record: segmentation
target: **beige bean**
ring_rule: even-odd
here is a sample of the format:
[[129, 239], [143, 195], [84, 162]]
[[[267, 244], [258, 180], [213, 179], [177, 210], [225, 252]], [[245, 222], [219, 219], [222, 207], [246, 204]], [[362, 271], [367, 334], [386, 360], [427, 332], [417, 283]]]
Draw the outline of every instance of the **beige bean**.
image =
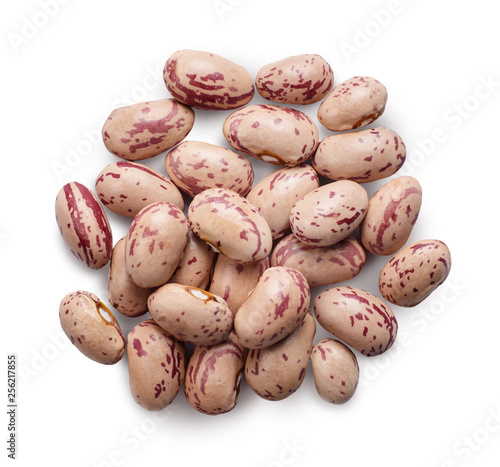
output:
[[247, 106], [232, 113], [225, 121], [223, 125], [223, 133], [229, 144], [242, 153], [258, 158], [268, 163], [292, 167], [302, 164], [313, 154], [319, 144], [319, 134], [315, 123], [304, 113], [291, 108], [272, 105], [256, 105]]
[[142, 288], [157, 287], [167, 282], [175, 271], [179, 262], [188, 239], [188, 227], [185, 215], [177, 206], [167, 202], [158, 202], [149, 205], [141, 210], [135, 217], [129, 229], [126, 239], [126, 263], [127, 269], [134, 282]]
[[223, 57], [212, 53], [194, 50], [185, 49], [176, 52], [169, 57], [164, 68], [164, 80], [170, 94], [178, 101], [193, 107], [206, 110], [229, 110], [238, 108], [248, 103], [254, 95], [254, 87], [252, 78], [246, 69]]
[[253, 205], [244, 198], [233, 191], [225, 189], [210, 189], [204, 191], [193, 198], [188, 211], [189, 224], [194, 233], [210, 244], [227, 257], [237, 262], [248, 263], [259, 261], [269, 256], [272, 248], [272, 237], [270, 229], [266, 221]]
[[302, 274], [294, 269], [282, 267], [268, 268], [260, 278], [258, 284], [239, 309], [235, 317], [234, 324], [235, 331], [243, 345], [247, 348], [252, 349], [266, 348], [283, 339], [290, 334], [299, 326], [308, 310], [310, 302], [310, 291], [306, 280]]
[[418, 241], [402, 249], [391, 258], [382, 269], [379, 278], [379, 288], [383, 297], [390, 302], [403, 307], [414, 307], [425, 299], [440, 285], [446, 280], [451, 268], [451, 257], [450, 252], [446, 244], [439, 240], [433, 239], [427, 239]]
[[325, 290], [318, 295], [314, 302], [314, 310], [318, 323], [325, 329], [367, 357], [381, 354], [389, 349], [393, 344], [396, 338], [398, 327], [397, 320], [389, 306], [377, 297], [361, 289], [348, 286], [340, 286]]
[[282, 239], [274, 248], [271, 258], [271, 266], [286, 266], [300, 271], [306, 278], [310, 287], [315, 287], [333, 284], [351, 279], [361, 271], [366, 261], [366, 254], [361, 244], [353, 237], [348, 237], [330, 246], [320, 247], [303, 243], [295, 235], [291, 234]]
[[333, 339], [328, 338], [320, 341], [314, 346], [311, 357], [311, 361], [315, 385], [318, 395], [327, 402], [339, 405], [348, 402], [354, 394], [359, 381], [359, 366], [355, 355], [350, 349], [340, 342]]
[[349, 130], [365, 126], [373, 122], [381, 116], [385, 109], [387, 101], [387, 91], [384, 85], [374, 78], [363, 76], [356, 76], [337, 85], [321, 104], [318, 110], [317, 116], [320, 123], [330, 130], [337, 131]]
[[292, 206], [300, 199], [308, 193], [319, 187], [319, 179], [314, 169], [308, 165], [304, 164], [296, 167], [285, 167], [277, 170], [265, 177], [248, 193], [247, 198], [259, 211], [267, 221], [272, 233], [273, 239], [279, 238], [286, 234], [290, 228], [290, 214]]
[[286, 398], [298, 390], [302, 383], [305, 376], [313, 344], [316, 327], [314, 318], [309, 311], [299, 326], [289, 335], [272, 346], [262, 349], [253, 349], [249, 351], [245, 366], [245, 374], [248, 384], [255, 393], [266, 400], [278, 401]]
[[395, 132], [386, 128], [379, 127], [373, 129], [369, 129], [356, 132], [342, 133], [329, 136], [321, 141], [316, 152], [313, 157], [312, 162], [315, 169], [318, 173], [332, 180], [351, 180], [360, 183], [370, 182], [391, 176], [401, 168], [406, 158], [406, 148], [400, 136]]
[[182, 195], [175, 185], [165, 176], [143, 164], [126, 161], [120, 161], [109, 165], [102, 170], [96, 180], [96, 191], [103, 205], [113, 212], [120, 215], [133, 218], [141, 209], [154, 202], [169, 202], [184, 210], [184, 201]]
[[116, 320], [111, 312], [96, 295], [85, 291], [77, 291], [68, 294], [62, 299], [59, 309], [59, 316], [62, 329], [75, 347], [87, 357], [99, 363], [106, 364], [114, 364], [121, 360], [125, 350], [125, 339]]
[[305, 243], [317, 246], [327, 246], [338, 242], [352, 234], [365, 215], [368, 204], [368, 196], [364, 188], [356, 182], [344, 180], [327, 184], [307, 194], [292, 207], [290, 218], [290, 223], [293, 234], [300, 240]]
[[269, 259], [268, 257], [256, 262], [245, 264], [238, 263], [220, 254], [216, 260], [210, 285], [209, 292], [222, 297], [227, 303], [234, 316], [240, 307], [257, 284], [264, 271], [269, 268]]
[[145, 102], [115, 109], [109, 116], [102, 129], [102, 135], [104, 144], [111, 153], [123, 159], [134, 161], [151, 158], [173, 147], [185, 138], [192, 128], [194, 123], [194, 113], [192, 109], [172, 99], [164, 99], [160, 100]]
[[249, 192], [252, 187], [254, 176], [252, 165], [246, 158], [226, 148], [198, 141], [185, 141], [168, 153], [165, 159], [165, 168], [168, 175], [178, 188], [192, 197], [209, 188], [226, 188], [244, 196]]
[[170, 404], [177, 396], [185, 377], [185, 367], [186, 363], [185, 344], [172, 336], [155, 323], [152, 318], [136, 325], [128, 334], [127, 351], [130, 389], [133, 399], [142, 407], [151, 411], [161, 410]]
[[240, 388], [241, 373], [244, 367], [247, 351], [240, 343], [235, 333], [231, 332], [225, 342], [212, 346], [196, 346], [190, 358], [186, 372], [185, 389], [185, 395], [188, 402], [193, 408], [202, 413], [209, 415], [217, 415], [229, 412], [234, 408], [238, 400]]
[[405, 245], [418, 218], [422, 201], [422, 189], [419, 183], [415, 178], [408, 176], [401, 176], [383, 185], [370, 199], [366, 215], [360, 226], [361, 240], [367, 250], [377, 255], [391, 255]]
[[226, 340], [232, 328], [233, 322], [233, 316], [226, 303], [222, 298], [198, 288], [168, 283], [156, 290], [148, 299], [148, 309], [155, 322], [178, 339], [196, 345], [216, 345]]
[[77, 259], [92, 269], [99, 269], [105, 266], [110, 260], [113, 245], [111, 228], [103, 208], [94, 194], [83, 185], [77, 182], [70, 182], [63, 186], [57, 195], [55, 205], [56, 221], [65, 242]]
[[303, 54], [285, 58], [262, 67], [257, 74], [255, 83], [259, 93], [263, 98], [280, 103], [302, 105], [315, 103], [324, 98], [332, 88], [334, 76], [332, 69], [325, 59], [316, 54]]

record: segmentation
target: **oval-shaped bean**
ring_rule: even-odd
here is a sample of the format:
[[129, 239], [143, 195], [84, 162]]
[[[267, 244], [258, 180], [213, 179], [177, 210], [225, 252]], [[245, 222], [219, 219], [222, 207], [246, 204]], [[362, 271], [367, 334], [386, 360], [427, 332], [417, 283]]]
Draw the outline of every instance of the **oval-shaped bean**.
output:
[[121, 360], [125, 350], [125, 338], [116, 320], [111, 312], [96, 295], [85, 291], [78, 291], [67, 294], [62, 300], [59, 309], [59, 316], [62, 329], [75, 347], [88, 358], [102, 364], [114, 364]]
[[315, 151], [319, 142], [319, 134], [315, 123], [304, 113], [294, 109], [272, 105], [264, 105], [250, 105], [234, 112], [226, 119], [223, 125], [223, 134], [231, 146], [243, 153], [273, 164], [292, 167], [299, 165], [307, 160]]
[[327, 129], [335, 131], [341, 131], [353, 129], [368, 125], [380, 117], [384, 112], [388, 97], [386, 89], [384, 85], [374, 78], [363, 76], [356, 76], [337, 85], [321, 104], [318, 109], [317, 118]]
[[159, 326], [151, 319], [150, 319], [136, 325], [130, 332], [127, 339], [127, 349], [130, 391], [135, 401], [142, 407], [151, 411], [161, 410], [170, 404], [178, 394], [185, 377], [186, 355], [184, 343], [176, 339]]
[[129, 273], [136, 284], [144, 288], [160, 286], [168, 281], [177, 267], [188, 239], [188, 227], [185, 215], [177, 206], [167, 202], [160, 202], [151, 204], [144, 208], [134, 217], [126, 238], [126, 265]]
[[315, 385], [318, 395], [327, 402], [339, 405], [345, 403], [351, 399], [355, 392], [359, 381], [359, 366], [356, 357], [352, 351], [342, 343], [334, 339], [328, 338], [320, 341], [314, 346], [311, 357], [311, 361]]
[[57, 195], [55, 205], [56, 221], [64, 240], [75, 257], [92, 269], [99, 269], [105, 266], [110, 260], [113, 245], [111, 228], [103, 208], [94, 194], [85, 186], [77, 182], [70, 182], [63, 186]]
[[246, 355], [246, 349], [240, 343], [235, 333], [231, 332], [225, 342], [212, 346], [196, 346], [190, 358], [186, 372], [185, 386], [184, 390], [187, 401], [193, 408], [202, 413], [209, 415], [217, 415], [226, 413], [233, 409], [237, 403], [240, 387], [241, 373], [244, 367]]
[[273, 239], [279, 238], [286, 234], [290, 228], [290, 214], [292, 206], [300, 199], [308, 193], [319, 187], [319, 181], [316, 171], [310, 166], [305, 164], [294, 167], [285, 167], [277, 170], [265, 177], [248, 193], [247, 198], [259, 211], [263, 215], [271, 229]]
[[272, 346], [262, 349], [253, 349], [249, 351], [245, 366], [245, 374], [248, 384], [255, 393], [266, 400], [278, 401], [286, 398], [298, 390], [302, 383], [305, 376], [313, 344], [316, 327], [314, 318], [309, 311], [299, 326], [289, 335]]
[[379, 288], [383, 297], [390, 302], [403, 307], [412, 307], [418, 304], [428, 297], [434, 290], [446, 280], [451, 268], [451, 256], [447, 245], [442, 241], [434, 239], [428, 239], [416, 242], [402, 249], [391, 258], [382, 269], [379, 278]]
[[134, 161], [151, 158], [173, 147], [185, 138], [193, 127], [194, 121], [194, 113], [192, 109], [172, 99], [164, 99], [160, 100], [145, 102], [115, 109], [111, 112], [102, 129], [102, 135], [104, 144], [111, 153], [123, 159]]
[[330, 246], [320, 247], [303, 243], [295, 235], [291, 234], [282, 239], [274, 248], [271, 258], [271, 266], [286, 266], [300, 271], [306, 278], [310, 287], [315, 287], [333, 284], [351, 279], [361, 271], [366, 261], [366, 254], [361, 244], [353, 237], [348, 237]]
[[270, 229], [266, 221], [253, 205], [244, 198], [231, 190], [223, 189], [210, 189], [204, 191], [193, 198], [188, 211], [189, 224], [194, 233], [204, 240], [212, 245], [223, 254], [232, 260], [243, 263], [249, 263], [262, 260], [270, 254], [272, 247], [272, 237]]
[[144, 288], [140, 287], [134, 283], [126, 267], [126, 257], [125, 248], [126, 238], [124, 237], [118, 241], [113, 249], [109, 274], [108, 295], [108, 299], [112, 306], [125, 316], [136, 317], [143, 315], [148, 312], [147, 305], [147, 300], [149, 296], [154, 290], [154, 288]]
[[282, 267], [274, 267], [266, 270], [260, 278], [258, 284], [239, 309], [235, 317], [234, 324], [235, 331], [243, 345], [250, 349], [266, 348], [283, 339], [290, 334], [299, 326], [308, 310], [310, 303], [310, 290], [306, 280], [302, 274], [294, 269]]
[[418, 181], [410, 176], [401, 176], [383, 185], [370, 199], [366, 215], [360, 226], [361, 240], [365, 248], [372, 253], [380, 255], [391, 255], [404, 246], [409, 237], [418, 217], [422, 201], [422, 189]]
[[169, 280], [169, 282], [204, 289], [208, 284], [216, 254], [212, 247], [189, 230], [188, 240], [181, 259], [174, 273]]
[[396, 318], [390, 307], [377, 297], [361, 289], [348, 286], [341, 286], [323, 291], [317, 296], [314, 302], [314, 311], [319, 324], [325, 329], [367, 357], [378, 355], [388, 350], [393, 344], [397, 334], [398, 326]]
[[175, 185], [165, 176], [143, 164], [126, 161], [120, 161], [109, 165], [102, 170], [96, 180], [96, 191], [103, 205], [113, 212], [120, 215], [133, 218], [141, 209], [154, 202], [169, 202], [184, 210], [184, 201], [182, 195]]
[[362, 221], [368, 205], [368, 195], [364, 188], [356, 182], [344, 180], [326, 184], [307, 194], [293, 206], [290, 215], [290, 223], [293, 234], [300, 240], [305, 243], [317, 246], [327, 246], [338, 242], [350, 235]]
[[208, 110], [229, 110], [238, 108], [248, 103], [254, 95], [254, 87], [252, 78], [246, 69], [225, 58], [212, 53], [201, 51], [184, 49], [176, 52], [169, 57], [165, 64], [163, 76], [168, 90], [174, 98], [183, 103], [196, 108]]
[[254, 176], [253, 168], [246, 158], [225, 148], [207, 143], [195, 141], [187, 141], [180, 144], [165, 157], [165, 166], [167, 174], [179, 189], [193, 197], [205, 190], [212, 188], [223, 188], [232, 190], [245, 197], [252, 187]]
[[313, 157], [312, 162], [314, 167], [318, 173], [332, 180], [350, 180], [360, 183], [370, 182], [391, 176], [401, 168], [406, 158], [406, 148], [400, 136], [395, 132], [387, 128], [380, 127], [372, 129], [355, 132], [343, 133], [329, 136], [321, 141], [316, 152]]
[[233, 316], [226, 303], [222, 298], [198, 288], [169, 283], [156, 290], [148, 299], [148, 308], [154, 321], [178, 339], [196, 345], [216, 345], [226, 340], [232, 328], [233, 322]]
[[269, 64], [262, 67], [257, 74], [255, 83], [259, 93], [263, 98], [280, 103], [304, 105], [318, 102], [326, 96], [333, 86], [334, 74], [328, 62], [318, 54], [303, 54], [286, 58]]
[[209, 292], [222, 297], [227, 303], [234, 316], [240, 307], [257, 284], [264, 271], [269, 268], [269, 259], [268, 257], [256, 262], [245, 264], [238, 263], [221, 254], [217, 258], [213, 272]]

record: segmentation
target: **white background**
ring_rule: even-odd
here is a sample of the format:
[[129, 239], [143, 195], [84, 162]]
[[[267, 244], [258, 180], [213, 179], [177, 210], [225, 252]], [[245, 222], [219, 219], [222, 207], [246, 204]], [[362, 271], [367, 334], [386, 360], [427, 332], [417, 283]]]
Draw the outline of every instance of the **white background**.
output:
[[[498, 302], [497, 192], [499, 168], [498, 109], [500, 102], [499, 27], [493, 1], [477, 0], [473, 2], [420, 0], [334, 1], [207, 0], [203, 1], [58, 0], [11, 2], [0, 16], [2, 37], [1, 110], [2, 145], [0, 242], [2, 302], [0, 394], [6, 411], [8, 353], [18, 354], [17, 465], [32, 466], [43, 460], [53, 466], [172, 465], [239, 466], [387, 465], [412, 467], [497, 466], [500, 456], [500, 391], [498, 353], [500, 317]], [[399, 174], [415, 175], [424, 189], [421, 215], [409, 241], [435, 237], [448, 243], [454, 263], [448, 281], [416, 309], [393, 307], [401, 327], [394, 347], [384, 355], [368, 359], [358, 354], [362, 381], [353, 399], [344, 406], [329, 405], [316, 394], [310, 368], [300, 390], [282, 403], [262, 400], [243, 382], [239, 403], [232, 412], [214, 418], [197, 413], [186, 403], [183, 393], [165, 411], [155, 414], [140, 409], [129, 393], [126, 358], [111, 368], [89, 361], [70, 344], [59, 327], [58, 302], [68, 291], [91, 290], [107, 302], [107, 267], [93, 272], [73, 258], [57, 231], [53, 201], [62, 185], [75, 179], [93, 189], [96, 176], [104, 166], [117, 160], [105, 150], [99, 136], [101, 125], [113, 108], [141, 101], [170, 97], [162, 81], [162, 66], [171, 53], [186, 47], [218, 53], [246, 67], [253, 77], [267, 63], [299, 53], [319, 53], [333, 66], [336, 84], [360, 73], [378, 78], [389, 90], [387, 110], [375, 125], [393, 128], [406, 142], [409, 158]], [[188, 138], [227, 146], [220, 129], [229, 112], [196, 112], [196, 123]], [[378, 272], [388, 258], [369, 256], [366, 268], [350, 283], [378, 295]], [[115, 242], [126, 232], [129, 221], [110, 213]], [[7, 418], [4, 414], [0, 428], [2, 466], [7, 458]], [[277, 167], [253, 161], [258, 180]], [[144, 318], [128, 319], [116, 313], [125, 333]], [[145, 163], [163, 172], [163, 154]], [[302, 109], [316, 120], [317, 104]], [[365, 185], [370, 196], [383, 181]], [[320, 328], [314, 342], [328, 335]], [[321, 126], [321, 139], [331, 134]]]

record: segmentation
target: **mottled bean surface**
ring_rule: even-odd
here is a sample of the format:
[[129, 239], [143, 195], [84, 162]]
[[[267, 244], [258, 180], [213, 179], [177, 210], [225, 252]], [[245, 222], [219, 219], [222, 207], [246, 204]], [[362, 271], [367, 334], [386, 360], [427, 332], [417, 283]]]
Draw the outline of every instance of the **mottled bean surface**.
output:
[[382, 115], [385, 109], [387, 101], [387, 91], [384, 85], [374, 78], [363, 76], [356, 76], [337, 85], [321, 104], [318, 110], [317, 116], [319, 121], [327, 128], [334, 131], [341, 131], [353, 129], [368, 125], [374, 121]]
[[262, 67], [256, 75], [256, 87], [259, 93], [263, 98], [280, 103], [302, 105], [316, 103], [325, 97], [331, 89], [333, 85], [334, 74], [330, 66], [324, 58], [316, 54], [303, 54], [285, 58]]
[[195, 234], [212, 245], [223, 254], [232, 260], [243, 263], [249, 263], [262, 260], [270, 254], [272, 246], [272, 237], [270, 229], [264, 218], [251, 203], [233, 191], [225, 189], [209, 189], [197, 195], [191, 202], [188, 212], [189, 225]]
[[291, 108], [272, 105], [254, 104], [233, 112], [225, 121], [223, 127], [223, 134], [231, 146], [243, 153], [273, 164], [293, 167], [305, 162], [315, 151], [319, 142], [319, 134], [315, 123], [304, 113]]
[[258, 183], [254, 187], [247, 196], [247, 200], [249, 201], [256, 207], [266, 220], [272, 232], [273, 239], [279, 238], [286, 234], [290, 229], [290, 212], [293, 205], [300, 199], [308, 193], [319, 187], [319, 180], [317, 174], [313, 168], [306, 164], [295, 167], [285, 167], [277, 170], [265, 177]]
[[330, 246], [320, 247], [303, 243], [295, 235], [291, 234], [282, 239], [274, 248], [271, 258], [271, 266], [284, 266], [296, 269], [302, 273], [311, 287], [333, 284], [351, 279], [361, 271], [366, 261], [366, 254], [361, 244], [353, 237], [349, 237]]
[[272, 346], [262, 349], [253, 349], [249, 351], [245, 367], [245, 374], [248, 384], [256, 394], [265, 399], [275, 401], [282, 400], [294, 393], [301, 385], [305, 376], [313, 344], [316, 327], [314, 318], [309, 311], [299, 326], [289, 335]]
[[368, 196], [364, 188], [356, 182], [345, 180], [324, 185], [306, 195], [293, 206], [290, 215], [290, 223], [293, 234], [304, 243], [320, 246], [327, 246], [338, 242], [350, 235], [362, 221], [368, 205]]
[[345, 403], [351, 399], [355, 392], [359, 381], [359, 366], [355, 355], [350, 349], [340, 342], [334, 339], [327, 338], [320, 341], [314, 346], [311, 357], [311, 361], [315, 385], [318, 395], [327, 402], [339, 405]]
[[155, 323], [151, 318], [135, 326], [128, 335], [127, 350], [130, 389], [133, 399], [142, 407], [151, 411], [158, 411], [169, 405], [175, 398], [179, 392], [185, 376], [186, 357], [185, 344], [172, 336]]
[[169, 57], [165, 64], [163, 76], [168, 90], [175, 99], [183, 103], [196, 108], [208, 110], [229, 110], [238, 108], [248, 103], [254, 95], [254, 87], [252, 78], [246, 69], [223, 57], [212, 53], [194, 50], [185, 49], [176, 52]]
[[422, 189], [418, 181], [410, 176], [403, 176], [395, 179], [383, 185], [370, 199], [367, 212], [360, 227], [362, 243], [368, 251], [380, 255], [389, 255], [394, 253], [406, 243], [418, 218], [422, 201]]
[[68, 294], [62, 299], [59, 309], [59, 316], [62, 329], [75, 347], [87, 357], [99, 363], [106, 364], [114, 364], [121, 360], [125, 350], [125, 339], [116, 320], [110, 311], [96, 295], [85, 291], [77, 291]]
[[157, 155], [173, 147], [185, 138], [192, 128], [194, 123], [194, 112], [188, 107], [172, 99], [162, 99], [162, 100], [140, 103], [116, 109], [110, 114], [103, 127], [102, 134], [104, 144], [109, 151], [118, 157], [131, 161], [147, 159]]
[[193, 141], [187, 141], [180, 144], [165, 157], [165, 168], [168, 175], [178, 188], [192, 197], [210, 188], [223, 188], [232, 190], [243, 196], [251, 190], [254, 178], [254, 174], [252, 166], [246, 158], [228, 149], [203, 142]]
[[112, 252], [113, 245], [111, 228], [103, 208], [94, 194], [85, 186], [77, 182], [71, 182], [63, 186], [57, 195], [55, 205], [56, 221], [64, 240], [76, 258], [92, 269], [99, 269], [103, 267], [109, 262]]
[[237, 402], [240, 388], [241, 373], [244, 367], [247, 351], [240, 343], [235, 333], [231, 332], [225, 342], [214, 346], [196, 346], [190, 358], [186, 372], [185, 391], [186, 398], [191, 407], [206, 415], [217, 415], [228, 412], [234, 408]]
[[351, 180], [360, 183], [370, 182], [391, 176], [401, 168], [406, 158], [406, 148], [400, 136], [395, 132], [387, 128], [380, 127], [356, 132], [344, 133], [329, 136], [321, 141], [312, 159], [313, 166], [318, 173], [332, 180]]
[[182, 195], [175, 185], [165, 176], [143, 164], [126, 161], [119, 161], [104, 168], [97, 177], [96, 186], [96, 191], [103, 205], [113, 212], [128, 217], [134, 217], [141, 209], [154, 202], [170, 202], [183, 210], [184, 202]]
[[434, 239], [426, 239], [414, 243], [404, 248], [394, 255], [386, 264], [381, 271], [379, 279], [379, 286], [382, 296], [390, 302], [403, 307], [412, 307], [418, 304], [428, 297], [434, 290], [446, 280], [451, 268], [451, 256], [447, 245], [442, 241]]

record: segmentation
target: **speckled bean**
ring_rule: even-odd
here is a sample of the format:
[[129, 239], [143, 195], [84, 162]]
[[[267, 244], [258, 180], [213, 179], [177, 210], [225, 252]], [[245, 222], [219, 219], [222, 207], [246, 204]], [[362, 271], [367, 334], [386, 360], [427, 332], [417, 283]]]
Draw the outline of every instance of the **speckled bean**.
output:
[[266, 400], [276, 401], [285, 399], [299, 389], [305, 376], [313, 344], [316, 327], [314, 318], [309, 311], [299, 326], [289, 335], [272, 346], [262, 349], [253, 349], [249, 351], [245, 367], [245, 374], [248, 384], [255, 393]]
[[156, 287], [166, 283], [170, 278], [177, 267], [188, 239], [188, 227], [185, 215], [177, 206], [167, 202], [159, 202], [151, 204], [144, 208], [134, 217], [126, 238], [126, 260], [127, 270], [136, 284], [142, 287]]
[[185, 386], [184, 390], [187, 401], [195, 410], [208, 415], [217, 415], [226, 413], [233, 409], [237, 402], [240, 388], [241, 374], [244, 367], [247, 351], [240, 343], [235, 333], [231, 332], [226, 341], [214, 346], [196, 346], [190, 358], [186, 372]]
[[364, 188], [356, 182], [345, 180], [326, 184], [307, 194], [293, 206], [290, 215], [290, 223], [293, 234], [304, 243], [319, 246], [327, 246], [338, 242], [350, 235], [362, 221], [368, 205], [368, 196]]
[[126, 161], [119, 161], [104, 168], [97, 177], [96, 185], [96, 191], [103, 205], [113, 212], [120, 215], [133, 218], [141, 209], [154, 202], [169, 202], [184, 210], [184, 201], [182, 195], [175, 185], [165, 176], [143, 164]]
[[251, 190], [254, 178], [254, 174], [252, 166], [246, 158], [228, 149], [207, 143], [195, 141], [187, 141], [180, 144], [165, 157], [165, 169], [174, 184], [182, 191], [193, 197], [206, 189], [215, 188], [223, 188], [232, 190], [243, 196]]
[[75, 257], [92, 269], [99, 269], [106, 265], [110, 259], [113, 245], [111, 228], [103, 208], [94, 194], [83, 185], [77, 182], [71, 182], [63, 186], [57, 195], [55, 205], [56, 221], [64, 240]]
[[406, 148], [400, 136], [392, 130], [382, 127], [355, 132], [343, 133], [329, 136], [321, 141], [312, 159], [313, 166], [318, 173], [332, 180], [351, 180], [360, 183], [370, 182], [391, 176], [401, 168], [406, 158]]
[[169, 280], [170, 283], [175, 283], [204, 289], [208, 284], [216, 253], [207, 243], [199, 238], [189, 229], [188, 240], [181, 259], [174, 273]]
[[398, 326], [397, 321], [390, 307], [379, 298], [361, 289], [348, 286], [341, 286], [324, 290], [317, 296], [314, 302], [314, 311], [319, 324], [325, 329], [367, 357], [378, 355], [388, 350], [393, 344], [397, 334]]
[[380, 255], [391, 255], [404, 246], [408, 239], [419, 214], [422, 201], [422, 189], [418, 181], [410, 176], [401, 176], [383, 185], [370, 199], [366, 215], [360, 226], [361, 240], [365, 248], [372, 253]]
[[296, 167], [285, 167], [277, 170], [265, 177], [248, 193], [247, 198], [259, 211], [263, 215], [271, 229], [273, 239], [279, 238], [286, 234], [290, 228], [290, 214], [292, 206], [300, 199], [308, 193], [319, 187], [319, 180], [316, 172], [311, 166], [304, 164]]
[[223, 125], [223, 134], [231, 146], [243, 153], [273, 164], [293, 167], [305, 162], [315, 151], [319, 142], [319, 134], [315, 123], [304, 113], [294, 109], [272, 105], [256, 105], [247, 106], [232, 113], [225, 121]]
[[234, 316], [240, 307], [257, 284], [264, 271], [269, 268], [269, 258], [267, 257], [259, 261], [247, 264], [238, 263], [220, 254], [217, 258], [213, 272], [209, 292], [222, 297], [227, 303]]
[[302, 274], [294, 269], [282, 267], [268, 268], [260, 278], [258, 284], [239, 309], [234, 319], [234, 329], [241, 342], [246, 348], [253, 349], [266, 348], [283, 339], [290, 334], [299, 326], [308, 310], [310, 303], [310, 290], [306, 280]]
[[366, 261], [366, 254], [361, 244], [353, 236], [329, 246], [319, 247], [302, 243], [295, 235], [291, 234], [282, 239], [274, 248], [271, 258], [271, 266], [284, 266], [296, 269], [302, 273], [311, 287], [329, 285], [351, 279], [361, 271]]
[[127, 350], [130, 389], [133, 399], [142, 407], [151, 411], [158, 411], [169, 405], [175, 398], [179, 392], [185, 376], [186, 357], [185, 352], [185, 344], [172, 336], [155, 323], [151, 318], [135, 326], [128, 335]]
[[125, 248], [126, 238], [124, 237], [118, 241], [113, 250], [109, 273], [108, 299], [112, 306], [125, 316], [134, 317], [141, 316], [147, 312], [147, 300], [149, 296], [154, 290], [154, 288], [144, 288], [140, 287], [134, 283], [126, 267], [126, 259]]
[[253, 205], [244, 198], [231, 190], [223, 189], [210, 189], [204, 191], [193, 198], [188, 211], [189, 224], [194, 233], [210, 244], [227, 257], [237, 262], [248, 263], [262, 260], [271, 253], [272, 245], [272, 237], [270, 229], [266, 221]]
[[121, 360], [125, 350], [125, 340], [119, 325], [110, 311], [97, 296], [89, 292], [77, 291], [68, 294], [62, 299], [59, 309], [60, 322], [63, 330], [75, 347], [87, 357], [99, 363], [106, 364], [114, 364]]
[[156, 290], [148, 299], [148, 308], [154, 321], [178, 339], [196, 345], [216, 345], [226, 340], [232, 328], [233, 316], [226, 303], [222, 298], [198, 288], [169, 283]]
[[173, 147], [185, 138], [192, 128], [194, 123], [194, 113], [192, 109], [172, 99], [164, 99], [160, 100], [145, 102], [115, 109], [109, 116], [102, 129], [102, 135], [104, 144], [111, 153], [123, 159], [134, 161], [151, 158]]
[[286, 58], [269, 64], [262, 67], [257, 74], [255, 83], [259, 93], [263, 98], [280, 103], [304, 105], [318, 102], [326, 96], [333, 86], [334, 74], [329, 64], [318, 54], [303, 54]]
[[254, 95], [254, 87], [252, 78], [246, 69], [225, 58], [212, 53], [194, 50], [185, 49], [176, 52], [169, 57], [165, 64], [163, 76], [168, 90], [174, 98], [183, 103], [196, 108], [208, 110], [229, 110], [238, 108], [248, 103]]
[[351, 399], [355, 392], [359, 381], [359, 367], [356, 356], [350, 349], [340, 342], [334, 339], [328, 338], [320, 341], [314, 346], [311, 357], [311, 361], [315, 385], [318, 395], [327, 402], [339, 405], [345, 403]]
[[451, 257], [450, 252], [446, 244], [439, 240], [428, 239], [416, 242], [402, 249], [391, 258], [382, 269], [379, 278], [379, 286], [382, 296], [390, 302], [403, 307], [412, 307], [420, 303], [426, 298], [440, 285], [446, 280], [451, 268]]
[[374, 78], [363, 76], [356, 76], [337, 85], [321, 104], [318, 109], [317, 117], [321, 124], [333, 131], [340, 131], [349, 130], [365, 126], [373, 122], [383, 114], [387, 101], [387, 91], [384, 85]]

